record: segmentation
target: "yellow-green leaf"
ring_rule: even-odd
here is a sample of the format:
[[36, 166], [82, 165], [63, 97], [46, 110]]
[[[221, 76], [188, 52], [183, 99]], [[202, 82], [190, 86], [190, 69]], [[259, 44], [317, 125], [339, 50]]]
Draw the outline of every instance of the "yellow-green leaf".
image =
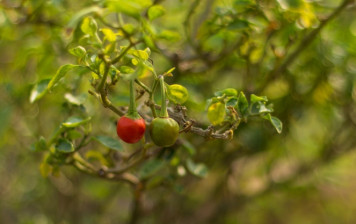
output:
[[42, 80], [35, 85], [31, 92], [30, 97], [30, 103], [32, 103], [41, 98], [46, 94], [47, 90], [48, 83], [51, 81], [48, 79], [44, 79], [46, 80]]
[[47, 89], [50, 90], [61, 78], [65, 76], [68, 71], [74, 68], [83, 67], [79, 65], [67, 64], [68, 65], [64, 65], [59, 68], [56, 73], [52, 78], [48, 84]]
[[188, 98], [188, 93], [187, 89], [183, 86], [176, 84], [172, 84], [174, 85], [169, 85], [167, 89], [167, 95], [170, 101], [171, 101], [176, 104], [183, 104]]
[[210, 122], [214, 125], [217, 125], [224, 121], [224, 120], [226, 113], [225, 108], [225, 104], [221, 102], [216, 102], [218, 103], [211, 104], [208, 109], [208, 118]]
[[165, 9], [160, 5], [155, 5], [151, 7], [148, 10], [148, 16], [150, 20], [153, 20], [165, 14]]
[[91, 17], [85, 17], [81, 25], [81, 29], [83, 33], [88, 34], [92, 36], [94, 36], [96, 34], [98, 27], [98, 26], [95, 20]]
[[116, 35], [111, 29], [107, 28], [103, 28], [102, 30], [101, 28], [101, 31], [104, 35], [106, 39], [110, 42], [115, 42], [116, 40]]

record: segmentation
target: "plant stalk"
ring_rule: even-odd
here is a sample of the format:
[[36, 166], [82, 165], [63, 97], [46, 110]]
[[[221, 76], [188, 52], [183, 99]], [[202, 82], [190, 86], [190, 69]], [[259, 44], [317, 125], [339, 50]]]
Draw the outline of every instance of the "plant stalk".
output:
[[168, 114], [166, 104], [166, 98], [164, 82], [164, 77], [162, 76], [160, 76], [159, 79], [161, 90], [161, 99], [162, 97], [161, 106], [160, 117], [169, 117]]

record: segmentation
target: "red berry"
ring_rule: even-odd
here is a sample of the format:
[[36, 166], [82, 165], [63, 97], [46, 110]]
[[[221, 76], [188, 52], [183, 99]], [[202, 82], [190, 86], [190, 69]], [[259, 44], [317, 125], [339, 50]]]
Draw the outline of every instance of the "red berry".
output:
[[118, 120], [117, 125], [117, 133], [118, 135], [124, 142], [129, 143], [135, 143], [139, 141], [143, 136], [145, 132], [145, 128], [146, 128], [144, 119], [142, 118], [134, 119], [124, 116], [123, 116]]

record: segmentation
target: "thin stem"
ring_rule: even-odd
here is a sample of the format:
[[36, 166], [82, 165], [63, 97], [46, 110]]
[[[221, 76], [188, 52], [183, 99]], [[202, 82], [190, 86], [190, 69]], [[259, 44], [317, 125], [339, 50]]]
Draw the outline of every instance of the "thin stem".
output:
[[130, 43], [130, 45], [124, 49], [125, 50], [121, 52], [121, 54], [114, 59], [112, 60], [111, 64], [114, 64], [120, 61], [122, 57], [124, 57], [127, 52], [136, 44], [134, 43]]
[[155, 79], [153, 84], [152, 87], [151, 92], [149, 96], [149, 106], [152, 112], [153, 117], [155, 118], [157, 117], [157, 113], [155, 108], [154, 99], [154, 94], [158, 83], [157, 79]]
[[129, 107], [128, 114], [132, 114], [137, 113], [136, 109], [135, 96], [134, 84], [134, 80], [130, 80], [130, 102]]
[[78, 152], [75, 152], [72, 156], [74, 160], [90, 170], [91, 172], [95, 173], [95, 169], [96, 170], [94, 166], [88, 162], [83, 158], [82, 157]]
[[147, 155], [147, 149], [153, 145], [149, 144], [146, 144], [143, 148], [142, 152], [140, 157], [127, 166], [120, 169], [116, 169], [108, 170], [108, 172], [112, 173], [119, 174], [123, 173], [139, 164], [146, 159]]
[[169, 117], [168, 114], [166, 104], [165, 85], [164, 87], [164, 77], [162, 76], [160, 76], [159, 79], [161, 90], [161, 97], [162, 99], [161, 104], [161, 108], [160, 117]]
[[133, 205], [132, 203], [131, 216], [129, 222], [129, 224], [134, 224], [138, 223], [139, 220], [141, 216], [140, 213], [141, 207], [142, 193], [144, 189], [144, 187], [142, 183], [138, 183], [140, 184], [137, 184], [134, 190]]
[[110, 66], [108, 62], [105, 62], [105, 68], [104, 73], [98, 88], [98, 90], [101, 94], [103, 92], [104, 88], [107, 78]]
[[150, 94], [151, 93], [151, 89], [148, 87], [143, 83], [137, 79], [135, 79], [135, 82], [140, 86], [147, 92]]

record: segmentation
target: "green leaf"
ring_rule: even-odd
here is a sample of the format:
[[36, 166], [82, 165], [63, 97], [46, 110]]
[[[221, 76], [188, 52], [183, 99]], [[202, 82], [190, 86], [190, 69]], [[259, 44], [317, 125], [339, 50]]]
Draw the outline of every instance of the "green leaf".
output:
[[171, 42], [175, 42], [180, 40], [181, 39], [181, 35], [177, 32], [168, 30], [164, 30], [158, 34], [157, 37], [157, 38], [166, 40]]
[[251, 94], [250, 98], [251, 104], [258, 102], [268, 102], [268, 100], [266, 96], [256, 96], [255, 94]]
[[243, 116], [245, 116], [247, 113], [249, 105], [246, 96], [245, 98], [245, 94], [241, 91], [238, 98], [238, 109]]
[[74, 152], [75, 149], [73, 144], [69, 141], [66, 139], [59, 139], [55, 147], [56, 151], [63, 153], [69, 153]]
[[91, 119], [91, 117], [89, 117], [85, 119], [78, 117], [71, 117], [69, 118], [64, 122], [62, 124], [64, 127], [71, 128], [77, 127], [86, 123], [90, 121]]
[[236, 31], [245, 29], [249, 28], [249, 22], [244, 20], [238, 20], [240, 19], [236, 20], [235, 20], [230, 23], [227, 28], [230, 30], [232, 30]]
[[69, 71], [72, 69], [80, 67], [82, 67], [84, 66], [69, 64], [65, 65], [64, 65], [59, 68], [56, 73], [52, 78], [48, 84], [47, 89], [50, 90], [52, 89], [54, 85], [58, 83], [60, 79], [64, 77], [67, 73]]
[[208, 118], [210, 122], [214, 125], [217, 125], [224, 121], [224, 120], [226, 113], [225, 108], [225, 104], [221, 102], [217, 102], [210, 105], [208, 109]]
[[49, 175], [52, 171], [52, 166], [45, 161], [43, 161], [40, 165], [40, 172], [42, 176], [43, 177], [45, 178], [49, 176]]
[[251, 105], [250, 113], [255, 115], [256, 114], [269, 113], [274, 111], [272, 109], [267, 107], [264, 102], [256, 102]]
[[139, 171], [139, 174], [140, 178], [146, 178], [151, 176], [157, 172], [164, 167], [165, 163], [165, 161], [160, 159], [152, 159], [143, 164]]
[[144, 50], [134, 50], [132, 53], [133, 55], [143, 60], [147, 60], [149, 57], [148, 53]]
[[94, 18], [90, 17], [85, 17], [83, 21], [82, 20], [81, 28], [82, 32], [91, 36], [95, 36], [98, 28], [98, 26]]
[[271, 123], [275, 128], [278, 133], [280, 134], [282, 131], [283, 125], [281, 121], [276, 117], [269, 115], [269, 119]]
[[130, 74], [134, 73], [135, 70], [132, 68], [128, 66], [120, 66], [119, 69], [120, 73], [126, 74]]
[[238, 102], [238, 98], [234, 97], [231, 97], [231, 98], [227, 100], [226, 105], [226, 106], [230, 106], [235, 107], [236, 106]]
[[182, 138], [182, 144], [183, 148], [187, 150], [190, 155], [195, 155], [196, 153], [196, 149], [190, 142], [185, 140]]
[[110, 42], [115, 42], [116, 40], [116, 35], [111, 29], [107, 28], [104, 28], [100, 30], [104, 35], [106, 40], [107, 39]]
[[83, 17], [89, 14], [94, 13], [100, 14], [103, 9], [97, 6], [93, 6], [91, 7], [85, 8], [77, 12], [77, 13], [73, 15], [71, 20], [69, 21], [68, 26], [72, 28], [77, 26], [77, 25]]
[[117, 150], [119, 151], [123, 151], [123, 148], [119, 140], [108, 136], [98, 136], [94, 137], [94, 139], [99, 142], [103, 145], [111, 149]]
[[250, 0], [235, 0], [234, 3], [234, 5], [241, 7], [242, 6], [247, 6], [252, 4], [252, 1]]
[[30, 95], [30, 100], [29, 98], [30, 103], [32, 103], [43, 97], [47, 92], [47, 88], [48, 84], [50, 81], [50, 79], [46, 79], [39, 81], [33, 88]]
[[132, 74], [122, 75], [122, 77], [126, 80], [132, 80], [144, 74], [147, 70], [146, 71], [146, 66], [144, 64], [141, 60], [138, 60], [137, 68], [136, 69]]
[[200, 164], [195, 164], [191, 159], [187, 159], [186, 165], [189, 172], [194, 175], [202, 178], [206, 177], [208, 173], [208, 169], [205, 164], [199, 163]]
[[40, 151], [44, 151], [48, 149], [46, 141], [44, 137], [42, 135], [39, 140], [35, 143], [35, 151], [39, 152]]
[[168, 85], [167, 92], [167, 96], [169, 100], [176, 104], [182, 104], [187, 101], [188, 97], [188, 93], [187, 89], [183, 86], [176, 84], [172, 84], [174, 85]]
[[137, 19], [141, 18], [140, 17], [141, 12], [147, 7], [151, 5], [153, 3], [149, 0], [129, 0], [131, 1], [123, 0], [106, 0], [106, 3], [109, 9], [110, 10], [114, 12], [124, 13], [124, 14], [128, 15]]
[[83, 58], [86, 54], [86, 52], [85, 48], [81, 46], [77, 46], [77, 47], [70, 49], [69, 48], [69, 53], [79, 58]]
[[148, 16], [150, 20], [153, 20], [165, 14], [165, 9], [160, 5], [155, 5], [151, 7], [148, 10]]
[[81, 136], [82, 138], [82, 133], [76, 130], [71, 130], [67, 132], [67, 138], [72, 140], [79, 139]]
[[66, 93], [64, 96], [66, 100], [70, 103], [74, 105], [78, 105], [78, 106], [83, 104], [85, 101], [87, 97], [87, 95], [83, 94], [76, 96], [75, 96], [70, 93]]
[[237, 96], [237, 94], [238, 94], [236, 89], [232, 88], [226, 88], [226, 89], [219, 91], [215, 92], [214, 95], [217, 96], [221, 96], [225, 95], [226, 96]]

